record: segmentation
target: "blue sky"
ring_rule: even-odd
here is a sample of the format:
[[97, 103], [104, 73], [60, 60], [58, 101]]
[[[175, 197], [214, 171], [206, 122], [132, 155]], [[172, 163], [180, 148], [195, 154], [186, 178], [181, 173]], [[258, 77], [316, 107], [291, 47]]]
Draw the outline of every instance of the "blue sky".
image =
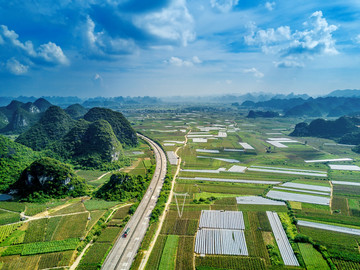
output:
[[61, 1], [39, 0], [24, 1], [16, 0], [8, 1], [0, 0], [0, 95], [16, 96], [21, 95], [33, 96], [49, 95], [90, 97], [97, 96], [135, 96], [208, 95], [232, 93], [243, 94], [248, 92], [305, 93], [312, 95], [321, 95], [336, 89], [349, 89], [360, 88], [360, 2], [356, 0], [335, 0], [331, 1], [313, 0], [296, 1], [278, 0], [263, 1], [255, 0], [100, 0], [65, 0]]

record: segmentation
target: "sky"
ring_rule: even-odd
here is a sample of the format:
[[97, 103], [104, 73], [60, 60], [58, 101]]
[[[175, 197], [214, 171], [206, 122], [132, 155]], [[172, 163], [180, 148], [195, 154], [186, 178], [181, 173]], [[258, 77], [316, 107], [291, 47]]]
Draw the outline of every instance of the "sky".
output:
[[306, 93], [310, 95], [322, 95], [337, 89], [360, 89], [360, 1], [356, 0], [291, 0], [151, 0], [64, 0], [60, 1], [44, 0], [0, 0], [0, 96], [77, 96], [82, 97], [109, 96], [157, 96], [243, 94], [256, 92], [289, 93]]

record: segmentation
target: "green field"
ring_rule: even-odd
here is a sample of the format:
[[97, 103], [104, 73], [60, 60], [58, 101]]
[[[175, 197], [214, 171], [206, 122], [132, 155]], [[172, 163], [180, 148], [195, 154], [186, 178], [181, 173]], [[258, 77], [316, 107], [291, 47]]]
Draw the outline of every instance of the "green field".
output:
[[306, 265], [307, 270], [325, 270], [330, 269], [328, 265], [319, 252], [315, 250], [311, 244], [301, 243], [299, 243], [299, 248]]
[[175, 269], [175, 261], [178, 245], [179, 240], [179, 236], [175, 235], [168, 235], [165, 244], [160, 261], [159, 268], [159, 270]]

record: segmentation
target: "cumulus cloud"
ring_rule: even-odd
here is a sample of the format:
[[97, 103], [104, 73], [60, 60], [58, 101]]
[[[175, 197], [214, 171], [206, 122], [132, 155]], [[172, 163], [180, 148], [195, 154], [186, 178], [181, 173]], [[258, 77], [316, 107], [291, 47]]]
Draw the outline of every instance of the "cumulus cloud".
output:
[[[8, 71], [14, 74], [18, 75], [23, 74], [27, 72], [30, 65], [40, 65], [44, 63], [48, 65], [67, 65], [69, 62], [68, 58], [66, 57], [61, 48], [54, 43], [50, 42], [41, 45], [35, 49], [32, 41], [28, 41], [22, 42], [19, 40], [19, 36], [15, 31], [8, 29], [8, 27], [4, 25], [0, 25], [0, 47], [2, 47], [2, 51], [0, 53], [6, 60], [7, 57], [7, 62], [6, 66]], [[14, 58], [14, 57], [23, 59], [28, 65], [24, 65]]]
[[251, 45], [260, 46], [263, 52], [268, 53], [277, 54], [287, 61], [282, 61], [276, 66], [281, 67], [288, 67], [293, 66], [299, 67], [303, 64], [298, 65], [294, 63], [301, 63], [300, 59], [307, 58], [317, 55], [332, 55], [339, 54], [335, 47], [335, 41], [333, 38], [332, 33], [337, 30], [337, 26], [328, 24], [321, 11], [315, 11], [303, 25], [306, 29], [302, 31], [291, 31], [290, 26], [281, 26], [277, 29], [271, 28], [265, 30], [263, 29], [258, 29], [253, 25], [250, 26], [250, 34], [244, 37], [245, 43]]
[[144, 14], [139, 15], [134, 18], [134, 22], [137, 27], [144, 29], [151, 34], [163, 40], [166, 40], [174, 43], [178, 43], [184, 46], [187, 46], [187, 44], [195, 39], [196, 35], [194, 29], [194, 22], [193, 18], [189, 12], [185, 0], [173, 0], [166, 8], [143, 15]]
[[128, 54], [134, 52], [137, 48], [134, 41], [131, 39], [116, 38], [112, 38], [104, 29], [101, 31], [95, 31], [95, 24], [93, 20], [88, 15], [86, 21], [83, 27], [83, 39], [85, 43], [87, 51], [86, 49], [85, 53], [89, 56], [94, 57], [103, 57], [105, 58], [111, 55], [115, 55]]
[[253, 74], [253, 76], [257, 78], [261, 78], [264, 77], [264, 74], [256, 69], [257, 68], [252, 67], [254, 68], [244, 69], [243, 72], [245, 73], [249, 73]]
[[7, 70], [11, 73], [15, 75], [21, 75], [27, 73], [29, 67], [20, 63], [19, 61], [14, 58], [10, 58], [12, 59], [7, 60], [6, 65]]
[[266, 2], [265, 4], [265, 8], [269, 10], [270, 11], [272, 11], [274, 8], [276, 4], [275, 2]]
[[228, 12], [234, 8], [239, 2], [239, 0], [210, 0], [211, 7], [214, 8], [215, 8], [221, 12], [225, 13]]
[[170, 58], [170, 59], [163, 61], [167, 64], [179, 67], [191, 67], [195, 65], [195, 64], [199, 64], [203, 62], [196, 56], [189, 60], [184, 60], [178, 57], [173, 57], [175, 56], [171, 57]]

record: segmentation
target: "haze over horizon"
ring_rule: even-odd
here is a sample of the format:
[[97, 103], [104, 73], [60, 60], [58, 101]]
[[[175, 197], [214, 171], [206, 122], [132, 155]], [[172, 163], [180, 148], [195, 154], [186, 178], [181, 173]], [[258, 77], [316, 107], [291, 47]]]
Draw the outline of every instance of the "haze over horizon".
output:
[[15, 1], [0, 1], [0, 96], [78, 96], [83, 97], [106, 96], [156, 96], [242, 94], [250, 92], [268, 92], [288, 94], [292, 91], [296, 94], [323, 95], [337, 89], [351, 89], [360, 87], [360, 31], [359, 24], [360, 2], [354, 0], [325, 2], [317, 0], [294, 1], [276, 0], [272, 1], [244, 0], [186, 0], [130, 1], [125, 0], [91, 1]]

